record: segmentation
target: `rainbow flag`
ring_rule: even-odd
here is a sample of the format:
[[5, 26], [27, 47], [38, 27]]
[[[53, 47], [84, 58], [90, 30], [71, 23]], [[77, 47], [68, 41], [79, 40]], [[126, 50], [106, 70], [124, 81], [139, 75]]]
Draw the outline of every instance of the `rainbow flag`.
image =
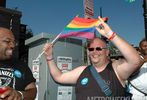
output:
[[[59, 36], [59, 38], [66, 37], [85, 37], [83, 38], [93, 39], [94, 37], [94, 32], [96, 27], [94, 26], [100, 22], [100, 20], [98, 19], [89, 19], [77, 17], [75, 17], [64, 29]], [[109, 20], [108, 19], [107, 17], [105, 17], [101, 19], [105, 20]]]

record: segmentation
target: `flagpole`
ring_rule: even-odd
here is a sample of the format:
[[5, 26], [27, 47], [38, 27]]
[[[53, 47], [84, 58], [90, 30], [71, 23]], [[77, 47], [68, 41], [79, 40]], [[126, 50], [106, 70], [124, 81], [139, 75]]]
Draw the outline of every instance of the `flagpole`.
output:
[[[36, 59], [37, 60], [43, 55], [44, 51], [42, 51], [38, 56]], [[59, 33], [57, 37], [51, 42], [53, 44], [58, 38], [61, 33]], [[78, 17], [80, 15], [78, 14], [75, 16]]]
[[[38, 56], [36, 59], [37, 60], [42, 56], [45, 51], [42, 51]], [[61, 33], [59, 33], [56, 37], [51, 43], [53, 44], [58, 38]]]

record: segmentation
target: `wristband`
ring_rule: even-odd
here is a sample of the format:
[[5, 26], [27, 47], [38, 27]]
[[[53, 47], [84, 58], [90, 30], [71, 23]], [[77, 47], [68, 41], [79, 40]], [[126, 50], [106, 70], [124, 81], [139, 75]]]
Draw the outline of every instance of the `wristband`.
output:
[[24, 97], [22, 92], [21, 91], [17, 91], [21, 94], [21, 100], [24, 100]]
[[0, 88], [0, 94], [2, 94], [8, 90], [8, 89], [9, 88], [5, 89]]
[[116, 33], [114, 31], [112, 35], [111, 36], [111, 37], [108, 38], [108, 40], [112, 40], [116, 35]]
[[53, 56], [52, 58], [48, 58], [45, 60], [49, 61], [54, 60]]

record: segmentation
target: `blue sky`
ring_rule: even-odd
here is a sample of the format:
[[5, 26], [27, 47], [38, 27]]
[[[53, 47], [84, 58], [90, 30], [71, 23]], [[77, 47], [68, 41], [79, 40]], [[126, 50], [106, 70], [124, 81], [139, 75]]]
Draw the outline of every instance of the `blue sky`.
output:
[[[28, 28], [31, 28], [34, 34], [35, 35], [36, 35], [42, 32], [50, 33], [55, 34], [59, 34], [68, 23], [78, 14], [80, 14], [80, 17], [84, 17], [84, 13], [83, 0], [7, 0], [7, 2], [6, 7], [9, 8], [13, 9], [18, 6], [18, 11], [22, 12], [21, 22], [22, 24], [26, 24]], [[94, 11], [95, 15], [94, 18], [98, 18], [96, 17], [100, 15], [100, 7], [102, 7], [103, 17], [108, 17], [109, 19], [108, 23], [112, 29], [114, 31], [120, 36], [131, 44], [135, 45], [133, 46], [138, 46], [138, 44], [143, 37], [145, 37], [144, 20], [143, 13], [143, 9], [142, 4], [143, 6], [143, 0], [137, 0], [133, 3], [129, 3], [124, 0], [93, 0], [94, 6]]]

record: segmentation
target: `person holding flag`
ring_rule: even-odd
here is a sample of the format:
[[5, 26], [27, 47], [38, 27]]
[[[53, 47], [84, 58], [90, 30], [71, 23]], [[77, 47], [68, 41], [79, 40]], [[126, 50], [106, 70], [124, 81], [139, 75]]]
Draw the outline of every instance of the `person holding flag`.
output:
[[94, 100], [107, 98], [110, 99], [119, 99], [126, 98], [126, 91], [125, 82], [128, 78], [136, 69], [140, 61], [140, 58], [138, 52], [128, 43], [120, 37], [114, 32], [112, 30], [109, 26], [110, 25], [106, 24], [103, 19], [99, 17], [100, 22], [95, 25], [96, 29], [99, 33], [101, 35], [107, 38], [118, 48], [124, 57], [124, 59], [118, 60], [111, 62], [109, 59], [109, 50], [106, 45], [105, 41], [100, 38], [95, 38], [91, 41], [89, 46], [88, 48], [89, 52], [89, 56], [92, 64], [88, 66], [80, 66], [70, 71], [66, 72], [61, 72], [54, 61], [53, 56], [53, 45], [54, 44], [50, 43], [45, 44], [44, 49], [43, 47], [44, 54], [46, 57], [50, 73], [55, 81], [62, 84], [72, 84], [76, 86], [76, 100]]

